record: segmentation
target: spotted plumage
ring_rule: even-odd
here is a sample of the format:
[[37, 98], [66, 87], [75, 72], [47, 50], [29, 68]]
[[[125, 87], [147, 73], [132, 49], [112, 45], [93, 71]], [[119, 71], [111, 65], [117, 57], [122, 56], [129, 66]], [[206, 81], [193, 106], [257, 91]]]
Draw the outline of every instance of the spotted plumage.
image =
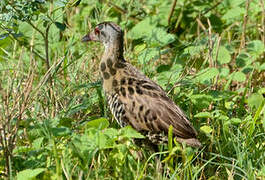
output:
[[153, 81], [148, 78], [129, 63], [124, 60], [123, 55], [123, 33], [120, 27], [111, 22], [105, 22], [98, 24], [92, 32], [83, 37], [82, 41], [98, 41], [104, 44], [105, 48], [99, 67], [103, 81], [103, 88], [107, 98], [108, 104], [113, 115], [122, 128], [127, 125], [130, 125], [138, 131], [144, 134], [154, 143], [166, 140], [166, 135], [171, 124], [173, 128], [173, 133], [177, 141], [195, 147], [201, 146], [200, 142], [196, 139], [197, 133], [188, 119], [181, 109], [169, 98], [161, 87]]

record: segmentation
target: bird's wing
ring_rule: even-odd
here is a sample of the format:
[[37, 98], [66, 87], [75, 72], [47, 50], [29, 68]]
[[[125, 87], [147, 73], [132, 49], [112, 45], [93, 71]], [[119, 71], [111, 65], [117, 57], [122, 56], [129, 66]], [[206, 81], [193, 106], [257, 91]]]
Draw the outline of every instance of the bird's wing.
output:
[[140, 131], [159, 132], [163, 132], [167, 133], [169, 126], [172, 125], [173, 127], [173, 132], [175, 136], [185, 139], [191, 138], [195, 138], [197, 134], [190, 122], [180, 108], [169, 98], [166, 95], [162, 88], [152, 81], [148, 79], [134, 79], [133, 85], [124, 87], [127, 90], [125, 96], [119, 96], [119, 100], [124, 106], [125, 112], [124, 116], [131, 126]]

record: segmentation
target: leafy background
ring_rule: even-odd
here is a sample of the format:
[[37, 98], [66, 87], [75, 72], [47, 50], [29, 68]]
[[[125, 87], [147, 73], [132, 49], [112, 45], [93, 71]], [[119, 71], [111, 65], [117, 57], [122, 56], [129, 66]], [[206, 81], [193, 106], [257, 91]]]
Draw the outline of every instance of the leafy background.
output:
[[[265, 175], [265, 132], [264, 98], [265, 94], [265, 8], [263, 0], [211, 0], [207, 1], [193, 0], [159, 0], [155, 1], [131, 0], [96, 1], [82, 0], [1, 0], [0, 5], [0, 152], [0, 177], [6, 179], [263, 179]], [[107, 108], [102, 89], [98, 69], [98, 65], [103, 48], [99, 43], [81, 44], [80, 39], [98, 23], [103, 21], [114, 21], [124, 29], [125, 39], [124, 47], [126, 59], [163, 87], [168, 94], [187, 114], [198, 131], [200, 140], [203, 144], [203, 149], [195, 149], [181, 146], [172, 140], [172, 133], [169, 129], [169, 145], [159, 145], [158, 152], [135, 142], [144, 137], [129, 127], [119, 128]]]

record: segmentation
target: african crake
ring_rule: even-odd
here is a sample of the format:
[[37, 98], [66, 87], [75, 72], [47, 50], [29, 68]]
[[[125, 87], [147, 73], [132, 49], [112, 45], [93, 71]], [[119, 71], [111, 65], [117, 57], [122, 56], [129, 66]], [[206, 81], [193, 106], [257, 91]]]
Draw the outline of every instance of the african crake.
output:
[[173, 133], [177, 141], [184, 142], [188, 145], [195, 147], [202, 146], [196, 138], [197, 133], [186, 116], [178, 106], [168, 97], [161, 87], [140, 72], [123, 58], [123, 32], [119, 26], [112, 22], [104, 22], [97, 25], [93, 31], [83, 37], [82, 41], [98, 41], [104, 44], [105, 50], [100, 63], [100, 69], [103, 80], [103, 87], [111, 111], [118, 123], [122, 126], [130, 125], [138, 131], [145, 134], [154, 143], [159, 142], [162, 134], [167, 134], [169, 126], [173, 125]]

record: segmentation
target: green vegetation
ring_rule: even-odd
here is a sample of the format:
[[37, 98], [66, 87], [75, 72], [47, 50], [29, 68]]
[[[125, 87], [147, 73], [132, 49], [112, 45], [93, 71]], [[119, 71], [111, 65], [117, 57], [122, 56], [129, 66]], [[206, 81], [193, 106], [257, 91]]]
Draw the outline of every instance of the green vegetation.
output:
[[[265, 4], [263, 0], [211, 0], [207, 1], [193, 0], [159, 0], [155, 1], [127, 0], [99, 1], [79, 0], [0, 0], [0, 178], [9, 179], [164, 179], [265, 179], [265, 173], [265, 59]], [[134, 142], [144, 137], [129, 127], [120, 129], [107, 109], [100, 81], [98, 66], [103, 46], [98, 43], [83, 44], [80, 40], [93, 26], [102, 21], [114, 21], [125, 30], [125, 58], [162, 86], [173, 100], [187, 113], [199, 134], [199, 138], [203, 145], [203, 149], [195, 149], [188, 147], [182, 147], [169, 137], [170, 145], [159, 146], [159, 151], [155, 152]]]

